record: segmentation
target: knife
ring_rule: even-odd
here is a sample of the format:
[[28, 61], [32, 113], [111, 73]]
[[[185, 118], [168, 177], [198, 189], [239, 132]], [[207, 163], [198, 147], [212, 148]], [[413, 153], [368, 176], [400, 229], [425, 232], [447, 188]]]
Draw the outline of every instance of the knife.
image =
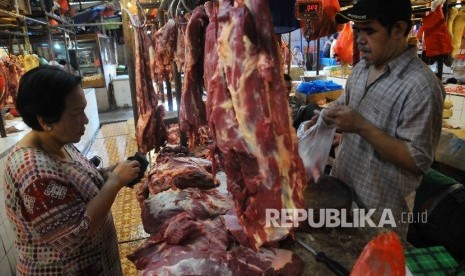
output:
[[332, 259], [326, 256], [324, 252], [318, 252], [300, 239], [301, 238], [296, 238], [296, 241], [303, 247], [312, 253], [315, 257], [315, 258], [318, 262], [322, 262], [333, 272], [337, 275], [340, 276], [348, 276], [350, 273], [344, 266]]

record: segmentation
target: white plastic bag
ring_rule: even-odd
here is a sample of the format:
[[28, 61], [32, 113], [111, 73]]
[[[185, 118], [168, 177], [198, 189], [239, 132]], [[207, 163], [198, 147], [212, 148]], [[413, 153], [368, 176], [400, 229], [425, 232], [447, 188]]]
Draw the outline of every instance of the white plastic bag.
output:
[[306, 121], [299, 126], [297, 133], [297, 137], [299, 138], [298, 147], [299, 154], [304, 164], [307, 175], [308, 178], [313, 178], [316, 183], [324, 170], [327, 162], [333, 139], [335, 132], [335, 128], [329, 125], [322, 119], [324, 111], [324, 109], [320, 114], [316, 124], [309, 129], [305, 130]]

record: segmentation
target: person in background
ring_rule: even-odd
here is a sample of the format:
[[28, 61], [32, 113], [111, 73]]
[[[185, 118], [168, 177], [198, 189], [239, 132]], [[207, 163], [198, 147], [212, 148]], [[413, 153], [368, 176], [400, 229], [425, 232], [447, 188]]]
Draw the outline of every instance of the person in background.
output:
[[61, 58], [58, 62], [59, 66], [60, 64], [64, 70], [68, 72], [73, 73], [74, 71], [72, 67], [73, 66], [70, 66], [66, 60], [62, 59]]
[[302, 66], [304, 62], [303, 57], [303, 55], [301, 51], [299, 46], [295, 46], [292, 51], [292, 62], [291, 64], [295, 66]]
[[291, 114], [292, 118], [293, 126], [297, 130], [302, 122], [310, 120], [315, 114], [315, 110], [322, 110], [316, 103], [311, 103], [307, 105], [305, 101], [301, 99], [294, 95], [291, 95], [292, 89], [292, 78], [288, 74], [284, 74], [285, 85], [289, 103], [291, 110]]
[[330, 35], [325, 43], [323, 47], [323, 57], [325, 58], [329, 58], [330, 56], [331, 46], [334, 40], [335, 40], [333, 36], [331, 35]]
[[335, 58], [335, 48], [339, 34], [340, 33], [335, 33], [333, 36], [333, 40], [330, 47], [330, 53], [329, 57], [331, 58]]
[[[358, 205], [363, 208], [376, 210], [372, 218], [377, 223], [385, 211], [391, 211], [396, 225], [389, 225], [405, 240], [409, 224], [405, 218], [408, 212], [412, 210], [415, 193], [423, 176], [431, 166], [440, 135], [444, 90], [439, 80], [417, 56], [416, 47], [408, 47], [407, 38], [412, 24], [411, 20], [412, 10], [410, 0], [359, 0], [354, 6], [337, 14], [335, 19], [338, 24], [354, 21], [353, 29], [357, 36], [357, 43], [363, 58], [354, 68], [347, 81], [345, 92], [337, 101], [323, 112], [323, 118], [326, 122], [334, 125], [343, 135], [338, 156], [330, 173], [353, 188]], [[306, 127], [310, 127], [316, 121], [314, 117]]]
[[56, 67], [44, 66], [29, 70], [20, 80], [16, 105], [24, 121], [32, 130], [21, 139], [10, 152], [7, 158], [3, 182], [6, 193], [6, 206], [7, 214], [16, 232], [16, 245], [19, 256], [16, 269], [16, 275], [122, 275], [116, 233], [110, 208], [119, 190], [137, 177], [141, 165], [136, 161], [125, 161], [100, 171], [72, 145], [80, 140], [88, 120], [84, 112], [86, 101], [81, 85], [81, 79]]
[[60, 64], [59, 63], [59, 62], [54, 59], [51, 60], [48, 62], [48, 65], [53, 66], [55, 66], [61, 69], [65, 68]]

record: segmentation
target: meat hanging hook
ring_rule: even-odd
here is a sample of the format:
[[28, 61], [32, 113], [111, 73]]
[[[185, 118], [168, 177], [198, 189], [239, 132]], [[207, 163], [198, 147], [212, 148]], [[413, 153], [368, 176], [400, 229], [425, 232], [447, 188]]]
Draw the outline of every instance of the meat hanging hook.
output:
[[173, 0], [170, 5], [169, 9], [168, 10], [168, 18], [170, 19], [174, 19], [174, 16], [175, 10], [173, 14], [173, 9], [177, 7], [177, 4], [179, 0]]
[[138, 13], [140, 14], [142, 10], [142, 13], [144, 20], [142, 24], [140, 24], [140, 22], [139, 15], [138, 18], [136, 18], [134, 16], [129, 10], [124, 7], [121, 1], [119, 1], [121, 10], [127, 13], [128, 16], [130, 20], [131, 25], [136, 28], [140, 28], [145, 26], [147, 21], [146, 15], [143, 11], [143, 9], [140, 4], [139, 0], [136, 0], [136, 4], [138, 8]]

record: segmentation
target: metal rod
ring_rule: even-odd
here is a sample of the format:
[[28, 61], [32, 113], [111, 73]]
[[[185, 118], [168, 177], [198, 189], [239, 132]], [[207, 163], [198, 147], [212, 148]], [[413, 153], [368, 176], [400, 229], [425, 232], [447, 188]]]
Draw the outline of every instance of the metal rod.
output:
[[4, 31], [0, 30], [0, 34], [6, 35], [19, 36], [27, 36], [27, 34], [22, 33], [18, 32], [8, 31]]
[[287, 74], [290, 75], [291, 65], [292, 54], [291, 49], [291, 32], [289, 32], [288, 43], [288, 50], [289, 58], [287, 66], [288, 64], [287, 72], [288, 70]]
[[65, 68], [66, 71], [70, 72], [71, 70], [70, 71], [71, 66], [70, 63], [68, 47], [66, 38], [66, 34], [63, 30], [62, 35], [63, 33], [64, 46], [65, 54], [67, 65]]
[[28, 32], [26, 21], [23, 21], [23, 33], [25, 34], [24, 38], [26, 51], [30, 54], [32, 53], [32, 47], [30, 43], [29, 37], [28, 34], [27, 36]]
[[318, 38], [317, 41], [317, 51], [316, 60], [317, 58], [316, 63], [316, 75], [319, 75], [320, 59], [320, 38]]
[[91, 23], [73, 24], [67, 24], [66, 27], [77, 27], [94, 26], [111, 25], [123, 25], [123, 23], [121, 22], [102, 22], [100, 23]]
[[168, 103], [168, 107], [169, 111], [173, 111], [173, 100], [171, 86], [171, 82], [169, 81], [169, 77], [168, 80], [165, 81], [165, 84], [167, 92]]
[[48, 25], [47, 23], [42, 21], [38, 20], [25, 16], [18, 14], [13, 13], [5, 10], [0, 9], [0, 13], [2, 13], [13, 17], [18, 18], [25, 21], [26, 20], [27, 20], [44, 25]]

